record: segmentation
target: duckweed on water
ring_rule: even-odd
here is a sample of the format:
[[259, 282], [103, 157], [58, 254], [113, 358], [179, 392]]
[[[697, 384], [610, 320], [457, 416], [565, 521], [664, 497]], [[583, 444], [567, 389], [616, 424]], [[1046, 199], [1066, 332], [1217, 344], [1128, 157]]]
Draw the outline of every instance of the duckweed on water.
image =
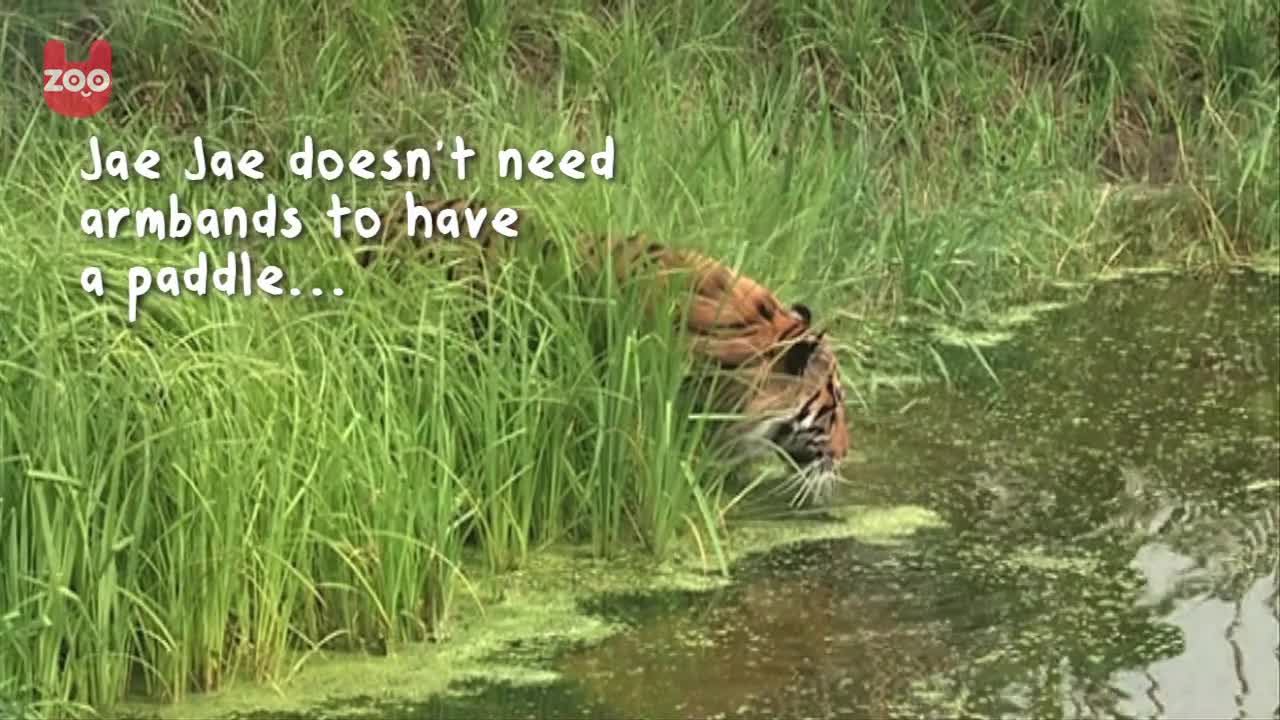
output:
[[[675, 553], [669, 561], [655, 564], [644, 556], [623, 554], [608, 561], [596, 559], [572, 548], [541, 551], [521, 570], [474, 580], [484, 611], [474, 607], [462, 613], [446, 643], [398, 647], [391, 658], [367, 658], [336, 653], [318, 653], [290, 683], [272, 688], [233, 687], [172, 706], [125, 703], [114, 711], [131, 718], [184, 719], [236, 717], [270, 719], [377, 716], [434, 717], [436, 712], [479, 712], [487, 698], [505, 713], [525, 701], [519, 690], [552, 687], [564, 681], [563, 673], [546, 667], [546, 659], [568, 649], [595, 645], [631, 626], [629, 622], [583, 610], [583, 601], [598, 594], [649, 597], [666, 593], [698, 593], [727, 588], [731, 583], [694, 552]], [[834, 511], [822, 522], [807, 521], [761, 523], [733, 529], [729, 554], [733, 561], [801, 541], [850, 539], [876, 546], [895, 546], [919, 530], [944, 526], [938, 515], [922, 507], [846, 507]], [[704, 629], [691, 629], [676, 643], [693, 649], [715, 643]], [[514, 706], [501, 699], [504, 693], [512, 694]]]

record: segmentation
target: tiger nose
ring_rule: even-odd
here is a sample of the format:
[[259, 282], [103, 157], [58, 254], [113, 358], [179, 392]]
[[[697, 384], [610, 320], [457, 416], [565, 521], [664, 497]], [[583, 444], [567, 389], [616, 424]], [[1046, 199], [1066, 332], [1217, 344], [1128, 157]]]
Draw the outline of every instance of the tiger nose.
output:
[[797, 465], [806, 466], [811, 464], [823, 457], [823, 453], [810, 447], [792, 449], [788, 454]]

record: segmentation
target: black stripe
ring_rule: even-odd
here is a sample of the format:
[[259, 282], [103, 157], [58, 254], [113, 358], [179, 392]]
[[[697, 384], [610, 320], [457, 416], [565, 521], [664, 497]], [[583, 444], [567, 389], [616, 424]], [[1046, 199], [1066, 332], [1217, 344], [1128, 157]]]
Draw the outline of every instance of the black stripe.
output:
[[821, 421], [826, 417], [833, 415], [835, 411], [835, 407], [832, 403], [824, 406], [814, 417], [815, 421]]
[[818, 394], [816, 393], [811, 395], [801, 407], [798, 413], [796, 413], [796, 417], [803, 417], [808, 415], [811, 407], [818, 398]]

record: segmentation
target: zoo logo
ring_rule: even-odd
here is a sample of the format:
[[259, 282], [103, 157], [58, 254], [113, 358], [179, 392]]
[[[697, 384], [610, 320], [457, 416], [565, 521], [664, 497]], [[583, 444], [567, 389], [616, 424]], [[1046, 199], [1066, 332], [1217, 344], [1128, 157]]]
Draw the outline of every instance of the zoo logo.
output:
[[53, 111], [65, 117], [83, 118], [97, 114], [106, 106], [112, 92], [112, 48], [106, 40], [98, 40], [91, 44], [88, 62], [67, 63], [65, 45], [59, 40], [49, 40], [44, 47], [44, 83], [43, 92], [46, 103]]

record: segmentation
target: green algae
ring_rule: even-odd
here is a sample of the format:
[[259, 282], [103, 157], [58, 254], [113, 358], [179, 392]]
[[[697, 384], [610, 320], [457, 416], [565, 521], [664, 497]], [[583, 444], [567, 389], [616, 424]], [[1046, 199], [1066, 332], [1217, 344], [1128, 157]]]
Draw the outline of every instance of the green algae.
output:
[[[399, 646], [387, 658], [321, 651], [308, 656], [288, 682], [266, 687], [240, 683], [172, 705], [124, 703], [111, 710], [116, 715], [161, 720], [221, 718], [243, 713], [287, 716], [303, 712], [307, 717], [350, 716], [383, 711], [342, 703], [344, 698], [361, 697], [360, 703], [393, 703], [412, 706], [435, 696], [466, 696], [470, 680], [510, 687], [547, 685], [562, 679], [561, 674], [538, 666], [535, 660], [567, 647], [597, 644], [629, 627], [582, 610], [583, 601], [592, 595], [614, 593], [704, 592], [729, 586], [732, 579], [714, 571], [710, 559], [687, 547], [675, 553], [670, 560], [658, 563], [637, 552], [601, 561], [574, 547], [557, 547], [536, 553], [521, 570], [471, 578], [481, 603], [464, 607], [442, 642]], [[920, 529], [944, 526], [938, 514], [921, 507], [853, 507], [832, 510], [828, 522], [783, 521], [730, 528], [726, 553], [730, 562], [799, 542], [851, 538], [875, 545], [896, 545]], [[519, 645], [526, 651], [508, 659], [510, 647]]]
[[1015, 340], [1019, 328], [1035, 322], [1043, 315], [1059, 311], [1072, 306], [1069, 302], [1039, 301], [1012, 306], [997, 312], [984, 313], [973, 327], [965, 329], [942, 323], [930, 323], [930, 337], [941, 345], [966, 348], [993, 348], [1007, 344]]
[[972, 347], [989, 348], [1004, 344], [1012, 340], [1014, 336], [1013, 331], [999, 330], [967, 330], [946, 326], [941, 326], [934, 329], [932, 336], [938, 343], [958, 347]]
[[1023, 548], [1013, 553], [1006, 561], [1012, 565], [1048, 573], [1073, 573], [1084, 575], [1097, 571], [1101, 566], [1101, 560], [1096, 556], [1079, 555], [1071, 556], [1052, 555], [1043, 548]]
[[1020, 328], [1040, 320], [1043, 315], [1065, 309], [1071, 306], [1071, 303], [1043, 301], [1014, 306], [1003, 312], [993, 315], [993, 322], [1000, 327], [1009, 328]]
[[1123, 266], [1106, 268], [1094, 274], [1094, 279], [1099, 282], [1110, 282], [1157, 277], [1171, 277], [1183, 274], [1180, 267], [1170, 264], [1154, 264], [1150, 265]]
[[517, 590], [505, 602], [460, 619], [450, 638], [440, 643], [407, 645], [396, 649], [392, 657], [384, 658], [340, 653], [318, 652], [286, 683], [270, 687], [242, 684], [232, 685], [219, 692], [202, 694], [184, 702], [163, 706], [148, 704], [121, 704], [111, 714], [155, 718], [217, 718], [245, 712], [287, 714], [305, 712], [308, 717], [324, 717], [323, 706], [337, 702], [344, 718], [360, 711], [358, 706], [341, 704], [344, 698], [358, 697], [403, 703], [419, 702], [435, 694], [450, 694], [453, 683], [476, 678], [516, 685], [539, 684], [555, 680], [554, 674], [525, 665], [496, 662], [491, 656], [516, 641], [584, 642], [600, 639], [617, 630], [597, 619], [581, 615], [567, 597], [553, 593], [523, 593]]
[[1259, 274], [1271, 276], [1280, 276], [1280, 253], [1256, 257], [1244, 264], [1243, 267], [1248, 270]]
[[922, 375], [905, 373], [872, 373], [859, 380], [859, 384], [871, 388], [888, 388], [899, 391], [927, 385], [930, 381]]

